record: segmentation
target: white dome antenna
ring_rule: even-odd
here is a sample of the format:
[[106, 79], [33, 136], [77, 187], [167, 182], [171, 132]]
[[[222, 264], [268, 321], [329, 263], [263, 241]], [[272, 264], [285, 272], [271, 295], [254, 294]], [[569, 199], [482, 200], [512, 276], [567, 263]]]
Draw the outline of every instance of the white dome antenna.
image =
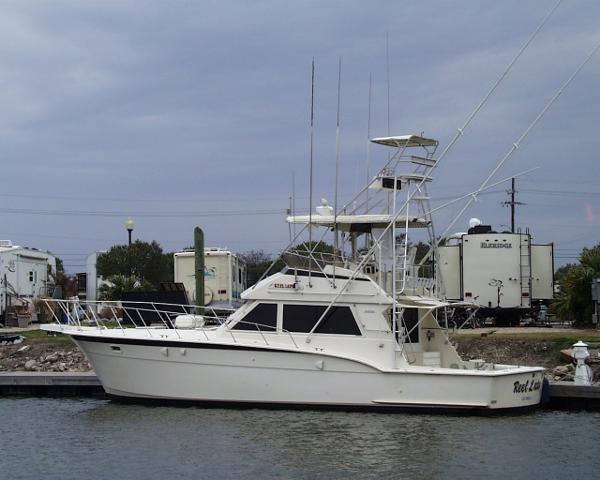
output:
[[482, 224], [482, 222], [480, 219], [476, 218], [471, 218], [469, 221], [469, 228], [473, 228]]
[[316, 211], [318, 215], [326, 216], [330, 216], [333, 215], [333, 207], [330, 206], [328, 200], [322, 197], [321, 201], [321, 205], [316, 207]]

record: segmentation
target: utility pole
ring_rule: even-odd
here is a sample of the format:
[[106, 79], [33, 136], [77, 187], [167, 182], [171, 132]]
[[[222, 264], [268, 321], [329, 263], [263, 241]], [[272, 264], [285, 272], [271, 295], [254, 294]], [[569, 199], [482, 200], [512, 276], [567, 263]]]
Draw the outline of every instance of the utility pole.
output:
[[511, 233], [515, 233], [515, 207], [518, 205], [525, 205], [524, 203], [516, 201], [515, 198], [516, 191], [515, 186], [515, 178], [513, 177], [511, 181], [511, 190], [507, 191], [508, 194], [510, 194], [510, 201], [505, 201], [501, 203], [505, 206], [511, 206]]

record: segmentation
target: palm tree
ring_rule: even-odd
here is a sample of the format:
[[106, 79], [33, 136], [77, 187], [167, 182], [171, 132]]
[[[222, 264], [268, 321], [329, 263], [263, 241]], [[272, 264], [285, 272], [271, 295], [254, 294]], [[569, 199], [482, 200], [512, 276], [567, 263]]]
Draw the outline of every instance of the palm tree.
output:
[[576, 326], [585, 326], [590, 324], [594, 310], [594, 306], [591, 293], [591, 287], [593, 279], [600, 277], [600, 244], [592, 248], [584, 248], [579, 257], [579, 264], [570, 266], [562, 272], [562, 278], [560, 279], [561, 291], [557, 298], [552, 302], [552, 309], [560, 319], [573, 320]]
[[128, 292], [146, 290], [151, 290], [153, 289], [152, 285], [147, 282], [140, 282], [138, 278], [121, 275], [113, 275], [108, 278], [105, 284], [99, 287], [99, 300], [103, 301], [116, 300], [120, 300], [123, 292]]

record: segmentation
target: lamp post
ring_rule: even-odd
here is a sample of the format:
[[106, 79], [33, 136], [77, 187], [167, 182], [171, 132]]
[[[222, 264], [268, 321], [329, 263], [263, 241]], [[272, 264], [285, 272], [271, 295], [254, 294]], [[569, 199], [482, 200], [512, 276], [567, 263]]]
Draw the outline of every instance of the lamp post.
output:
[[126, 229], [128, 232], [128, 245], [130, 246], [132, 242], [132, 232], [134, 227], [134, 223], [131, 217], [130, 216], [126, 222]]
[[131, 262], [130, 253], [131, 255], [130, 249], [132, 241], [132, 232], [134, 227], [134, 223], [131, 217], [129, 217], [125, 224], [127, 232], [128, 232], [128, 250], [127, 254], [128, 272], [128, 277], [131, 278], [132, 274]]

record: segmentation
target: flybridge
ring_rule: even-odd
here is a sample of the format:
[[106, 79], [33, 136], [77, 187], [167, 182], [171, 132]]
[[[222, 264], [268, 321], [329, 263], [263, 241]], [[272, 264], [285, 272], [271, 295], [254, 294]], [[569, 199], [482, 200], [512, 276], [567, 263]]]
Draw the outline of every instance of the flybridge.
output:
[[[288, 223], [322, 227], [328, 230], [333, 232], [333, 245], [337, 252], [334, 264], [339, 267], [355, 268], [368, 274], [393, 297], [410, 294], [433, 295], [437, 287], [432, 267], [421, 268], [416, 261], [416, 252], [409, 235], [409, 230], [417, 228], [425, 230], [428, 240], [433, 243], [434, 235], [429, 201], [428, 186], [432, 180], [431, 171], [437, 161], [434, 157], [439, 141], [421, 135], [408, 134], [371, 138], [372, 143], [395, 149], [393, 153], [369, 180], [360, 192], [345, 205], [334, 209], [325, 198], [312, 214], [299, 215], [292, 210], [287, 219]], [[306, 252], [306, 265], [312, 266], [311, 272], [321, 263], [312, 252]], [[301, 233], [294, 240], [299, 244], [307, 240], [300, 237]], [[308, 240], [310, 244], [312, 229], [308, 229]]]
[[385, 137], [372, 138], [370, 142], [382, 145], [396, 148], [417, 147], [437, 147], [439, 142], [437, 140], [410, 134], [409, 135], [405, 135]]
[[358, 225], [366, 225], [370, 229], [385, 228], [394, 220], [398, 227], [403, 227], [407, 221], [410, 228], [423, 228], [429, 226], [430, 220], [417, 216], [396, 216], [389, 214], [374, 214], [340, 215], [336, 216], [332, 215], [316, 215], [287, 216], [288, 223], [305, 224], [310, 223], [317, 226], [330, 227], [337, 226], [338, 230], [343, 231], [362, 231]]

